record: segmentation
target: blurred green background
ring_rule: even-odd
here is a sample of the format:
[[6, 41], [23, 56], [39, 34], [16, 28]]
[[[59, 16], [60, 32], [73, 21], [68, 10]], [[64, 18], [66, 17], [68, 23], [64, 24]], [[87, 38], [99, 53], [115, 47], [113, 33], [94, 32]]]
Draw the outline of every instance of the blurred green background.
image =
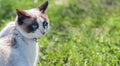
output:
[[[49, 6], [47, 12], [48, 15], [50, 20], [50, 28], [47, 34], [43, 37], [39, 39], [39, 44], [40, 50], [38, 64], [37, 66], [120, 66], [120, 0], [49, 0]], [[46, 1], [44, 0], [0, 0], [0, 29], [1, 29], [9, 22], [14, 20], [16, 15], [15, 10], [16, 8], [21, 9], [30, 9], [38, 6], [42, 3]]]

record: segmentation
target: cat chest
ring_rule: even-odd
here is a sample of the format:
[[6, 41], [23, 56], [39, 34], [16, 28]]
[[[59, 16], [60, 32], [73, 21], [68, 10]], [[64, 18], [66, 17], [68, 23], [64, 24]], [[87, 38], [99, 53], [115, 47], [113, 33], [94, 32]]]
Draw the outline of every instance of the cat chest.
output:
[[36, 59], [38, 55], [38, 44], [34, 42], [29, 42], [31, 41], [27, 42], [27, 44], [23, 44], [21, 45], [21, 49], [20, 49], [22, 53], [28, 62], [29, 64], [33, 64]]

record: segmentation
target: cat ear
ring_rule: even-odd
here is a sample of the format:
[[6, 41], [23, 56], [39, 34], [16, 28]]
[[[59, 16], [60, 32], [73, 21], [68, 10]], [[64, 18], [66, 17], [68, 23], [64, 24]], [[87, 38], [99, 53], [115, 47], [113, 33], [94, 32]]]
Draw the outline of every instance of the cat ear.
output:
[[23, 20], [30, 17], [30, 15], [26, 13], [26, 12], [22, 10], [16, 9], [16, 14], [17, 12], [18, 17], [17, 21], [19, 25], [22, 25], [24, 23]]
[[41, 12], [44, 13], [46, 10], [48, 6], [48, 1], [47, 1], [44, 3], [39, 7], [38, 7]]
[[26, 13], [26, 12], [22, 10], [16, 9], [16, 14], [17, 12], [18, 17], [30, 17], [30, 15]]

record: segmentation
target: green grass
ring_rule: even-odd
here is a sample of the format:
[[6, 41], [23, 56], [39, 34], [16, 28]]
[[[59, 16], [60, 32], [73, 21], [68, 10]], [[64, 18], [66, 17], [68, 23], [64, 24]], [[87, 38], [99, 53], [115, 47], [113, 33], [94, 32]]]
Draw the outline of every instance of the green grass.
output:
[[[84, 0], [86, 1], [80, 0], [55, 0], [51, 0], [49, 1], [50, 3], [47, 12], [48, 15], [50, 20], [50, 29], [46, 36], [43, 37], [39, 39], [40, 52], [39, 55], [38, 66], [120, 66], [120, 6], [120, 1], [118, 0]], [[44, 2], [44, 0], [36, 2], [38, 3], [33, 3], [33, 0], [21, 0], [20, 2], [16, 0], [6, 0], [0, 0], [0, 23], [1, 29], [6, 25], [3, 25], [9, 22], [9, 21], [14, 20], [15, 14], [15, 10], [16, 8], [23, 9], [29, 9], [34, 7], [37, 6], [43, 2]]]

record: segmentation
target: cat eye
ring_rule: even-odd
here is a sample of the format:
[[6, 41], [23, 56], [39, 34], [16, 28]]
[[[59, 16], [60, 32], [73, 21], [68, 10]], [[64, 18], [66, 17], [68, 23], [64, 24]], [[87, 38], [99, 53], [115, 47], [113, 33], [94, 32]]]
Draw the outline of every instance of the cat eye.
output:
[[35, 31], [38, 27], [38, 25], [37, 24], [33, 24], [32, 27], [33, 30]]
[[44, 28], [48, 26], [48, 24], [45, 20], [43, 23], [43, 28], [46, 29]]

